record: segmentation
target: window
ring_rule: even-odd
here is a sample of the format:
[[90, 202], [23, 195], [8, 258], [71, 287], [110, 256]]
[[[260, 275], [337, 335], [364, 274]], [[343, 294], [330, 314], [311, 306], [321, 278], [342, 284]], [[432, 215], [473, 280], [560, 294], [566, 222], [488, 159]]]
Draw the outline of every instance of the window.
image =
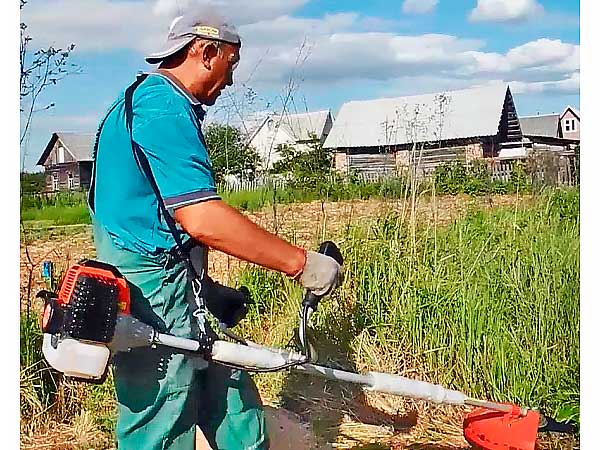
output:
[[60, 146], [58, 149], [58, 163], [60, 164], [65, 162], [65, 151], [64, 147]]
[[73, 174], [69, 172], [68, 175], [68, 189], [71, 190], [74, 188], [74, 178]]
[[52, 176], [52, 190], [54, 191], [58, 191], [59, 189], [59, 177], [58, 173], [53, 173]]
[[570, 119], [565, 119], [565, 132], [572, 132], [577, 131], [577, 127], [576, 120], [575, 118], [568, 118]]

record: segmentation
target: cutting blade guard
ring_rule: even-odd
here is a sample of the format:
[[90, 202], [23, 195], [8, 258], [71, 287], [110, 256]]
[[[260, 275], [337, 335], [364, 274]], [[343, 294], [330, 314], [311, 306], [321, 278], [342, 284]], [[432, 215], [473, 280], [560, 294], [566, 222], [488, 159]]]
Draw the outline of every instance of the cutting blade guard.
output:
[[509, 412], [501, 412], [483, 408], [478, 408], [469, 413], [465, 418], [463, 424], [465, 439], [477, 449], [486, 450], [535, 450], [538, 428], [540, 421], [540, 414], [530, 409], [522, 416], [522, 409], [515, 405], [511, 405], [513, 409]]

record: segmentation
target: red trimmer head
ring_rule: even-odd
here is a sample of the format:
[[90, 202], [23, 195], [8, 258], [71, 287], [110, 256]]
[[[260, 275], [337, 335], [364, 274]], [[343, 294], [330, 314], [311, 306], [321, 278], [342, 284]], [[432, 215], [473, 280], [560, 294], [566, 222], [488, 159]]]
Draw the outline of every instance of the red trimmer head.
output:
[[530, 410], [523, 416], [520, 407], [513, 405], [512, 412], [501, 412], [483, 408], [477, 408], [466, 416], [463, 423], [465, 439], [477, 449], [486, 450], [535, 450], [536, 438], [540, 421], [540, 413]]

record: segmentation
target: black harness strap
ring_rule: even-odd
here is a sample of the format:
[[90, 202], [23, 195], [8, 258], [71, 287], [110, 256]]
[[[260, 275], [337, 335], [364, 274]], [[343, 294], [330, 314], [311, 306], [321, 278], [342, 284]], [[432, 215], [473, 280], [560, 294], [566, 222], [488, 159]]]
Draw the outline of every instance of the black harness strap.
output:
[[180, 260], [184, 263], [192, 278], [200, 278], [192, 263], [181, 239], [180, 233], [172, 216], [167, 209], [151, 169], [148, 159], [137, 143], [133, 138], [133, 93], [138, 86], [142, 83], [148, 74], [143, 74], [138, 77], [135, 83], [128, 87], [125, 92], [125, 105], [126, 125], [129, 133], [134, 156], [140, 168], [149, 182], [158, 202], [159, 209], [176, 243], [175, 251]]
[[[212, 346], [212, 337], [207, 333], [205, 319], [207, 311], [202, 292], [204, 283], [205, 274], [204, 269], [200, 275], [195, 268], [190, 257], [191, 248], [182, 242], [181, 236], [174, 219], [167, 209], [157, 184], [147, 157], [133, 137], [133, 94], [135, 90], [146, 78], [149, 74], [140, 74], [134, 83], [127, 88], [124, 95], [124, 101], [126, 125], [129, 133], [132, 149], [136, 162], [150, 185], [157, 199], [160, 215], [162, 215], [175, 241], [175, 246], [170, 252], [183, 263], [191, 283], [197, 308], [193, 315], [198, 323], [200, 334], [199, 340], [201, 345], [200, 351], [205, 359], [209, 359]], [[90, 207], [94, 212], [94, 198], [96, 163], [96, 157], [98, 149], [100, 133], [106, 118], [102, 122], [97, 133], [93, 151], [93, 162], [92, 179], [88, 201]]]

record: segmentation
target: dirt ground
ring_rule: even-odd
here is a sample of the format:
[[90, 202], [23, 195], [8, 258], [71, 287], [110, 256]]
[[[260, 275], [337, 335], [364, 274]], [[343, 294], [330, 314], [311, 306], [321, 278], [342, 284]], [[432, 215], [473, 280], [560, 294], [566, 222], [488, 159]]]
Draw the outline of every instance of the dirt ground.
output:
[[[296, 449], [371, 449], [456, 450], [470, 448], [462, 436], [462, 419], [465, 409], [434, 406], [421, 402], [409, 402], [396, 397], [364, 392], [356, 387], [338, 386], [304, 378], [289, 386], [284, 405], [271, 403], [271, 399], [265, 398], [269, 428], [274, 441], [273, 450]], [[380, 214], [392, 211], [407, 215], [411, 204], [400, 201], [356, 201], [329, 203], [314, 202], [303, 204], [280, 205], [248, 215], [260, 225], [302, 246], [316, 246], [319, 241], [334, 237], [352, 222], [368, 220]], [[40, 275], [41, 261], [52, 259], [61, 269], [85, 257], [94, 257], [94, 249], [89, 226], [55, 228], [41, 233], [23, 232], [21, 240], [21, 308], [38, 309], [40, 305], [31, 299], [44, 285]], [[445, 225], [457, 219], [473, 206], [489, 208], [501, 205], [519, 206], [531, 199], [513, 196], [499, 196], [475, 198], [464, 196], [454, 196], [419, 201], [417, 217], [429, 224]], [[73, 442], [81, 437], [66, 438], [73, 430], [57, 424], [54, 433], [22, 439], [22, 448], [97, 448], [110, 448], [100, 444], [78, 447], [73, 447]], [[210, 256], [210, 274], [226, 284], [245, 263], [213, 250]], [[539, 449], [577, 449], [575, 441], [543, 437]], [[62, 444], [57, 443], [56, 432], [63, 436]]]

